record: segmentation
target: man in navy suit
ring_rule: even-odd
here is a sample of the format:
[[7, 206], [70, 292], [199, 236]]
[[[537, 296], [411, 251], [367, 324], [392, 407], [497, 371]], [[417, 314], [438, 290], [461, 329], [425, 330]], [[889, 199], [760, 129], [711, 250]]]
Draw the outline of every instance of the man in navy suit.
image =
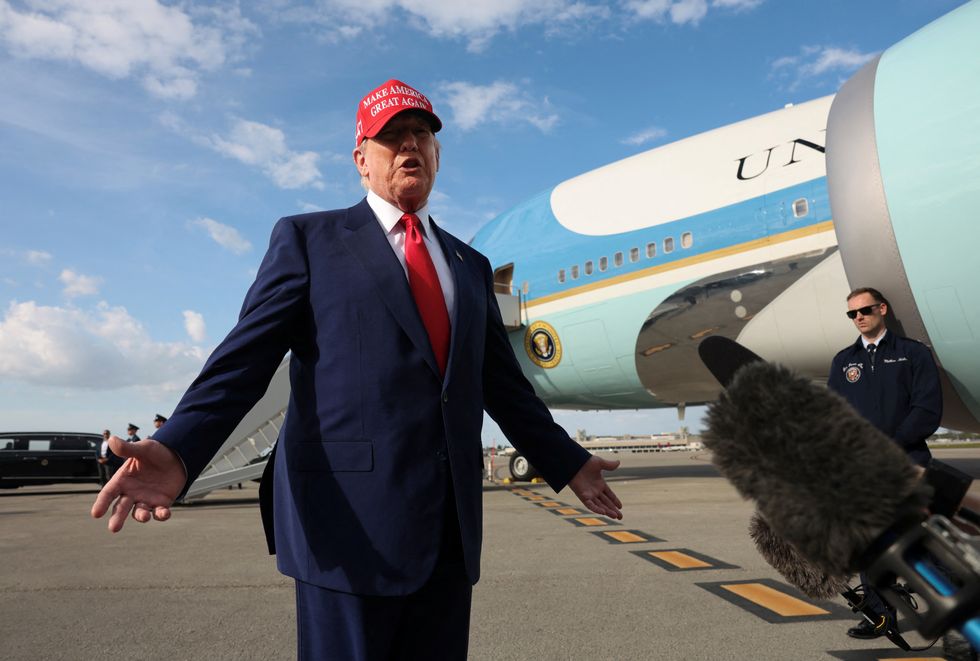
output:
[[484, 409], [557, 491], [568, 485], [591, 511], [619, 519], [621, 504], [601, 475], [619, 464], [594, 457], [567, 437], [535, 394], [516, 361], [493, 294], [492, 270], [487, 259], [437, 225], [428, 215], [428, 200], [439, 165], [439, 144], [434, 135], [442, 125], [424, 94], [394, 79], [368, 94], [358, 106], [353, 159], [369, 195], [353, 208], [282, 218], [272, 232], [269, 248], [243, 304], [239, 322], [212, 355], [165, 425], [141, 443], [125, 444], [113, 438], [113, 450], [131, 459], [101, 492], [91, 512], [99, 518], [113, 506], [108, 528], [119, 531], [130, 513], [137, 522], [169, 519], [171, 503], [192, 483], [243, 416], [262, 395], [285, 352], [290, 351], [291, 394], [286, 419], [261, 485], [272, 504], [262, 511], [279, 569], [296, 580], [298, 656], [305, 659], [466, 658], [472, 585], [478, 580], [482, 530], [482, 422]]

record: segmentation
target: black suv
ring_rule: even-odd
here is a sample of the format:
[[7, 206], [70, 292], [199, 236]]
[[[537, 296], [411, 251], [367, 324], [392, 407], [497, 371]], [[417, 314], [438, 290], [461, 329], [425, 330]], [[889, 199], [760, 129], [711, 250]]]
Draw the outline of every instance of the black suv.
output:
[[13, 488], [21, 486], [49, 484], [67, 482], [85, 482], [104, 483], [97, 460], [102, 440], [102, 435], [89, 433], [51, 432], [0, 432], [0, 488]]

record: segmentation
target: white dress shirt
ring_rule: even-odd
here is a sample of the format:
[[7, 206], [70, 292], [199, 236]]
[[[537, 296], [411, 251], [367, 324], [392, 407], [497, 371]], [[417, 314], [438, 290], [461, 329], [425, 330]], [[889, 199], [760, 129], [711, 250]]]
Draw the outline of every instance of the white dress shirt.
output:
[[[438, 241], [431, 232], [427, 203], [415, 212], [420, 221], [425, 245], [429, 253], [438, 276], [450, 320], [454, 319], [455, 287], [451, 269]], [[388, 240], [408, 279], [408, 275], [404, 252], [406, 231], [400, 221], [404, 212], [371, 191], [367, 195], [367, 201], [383, 229]]]

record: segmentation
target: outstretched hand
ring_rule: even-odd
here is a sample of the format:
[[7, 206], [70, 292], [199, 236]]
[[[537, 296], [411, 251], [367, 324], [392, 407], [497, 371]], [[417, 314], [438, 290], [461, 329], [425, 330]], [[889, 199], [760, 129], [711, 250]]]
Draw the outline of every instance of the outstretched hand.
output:
[[601, 472], [615, 470], [621, 463], [617, 460], [609, 460], [596, 456], [591, 456], [569, 483], [569, 486], [584, 505], [593, 512], [618, 520], [622, 519], [622, 503], [604, 480]]
[[116, 436], [111, 436], [108, 442], [113, 453], [126, 460], [100, 492], [91, 510], [93, 518], [102, 518], [111, 507], [112, 511], [108, 524], [109, 530], [114, 533], [122, 529], [128, 515], [132, 513], [133, 519], [144, 524], [152, 519], [164, 521], [170, 518], [171, 512], [170, 507], [183, 488], [186, 481], [186, 472], [182, 462], [174, 452], [156, 440], [148, 439], [132, 443], [128, 443]]

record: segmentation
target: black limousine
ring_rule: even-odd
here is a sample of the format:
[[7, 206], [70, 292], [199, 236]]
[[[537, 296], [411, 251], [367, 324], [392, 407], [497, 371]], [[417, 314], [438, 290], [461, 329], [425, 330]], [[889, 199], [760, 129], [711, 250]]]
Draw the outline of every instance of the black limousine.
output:
[[101, 434], [65, 432], [0, 432], [0, 488], [14, 488], [19, 486], [85, 482], [100, 483], [104, 482], [97, 459], [102, 440]]

